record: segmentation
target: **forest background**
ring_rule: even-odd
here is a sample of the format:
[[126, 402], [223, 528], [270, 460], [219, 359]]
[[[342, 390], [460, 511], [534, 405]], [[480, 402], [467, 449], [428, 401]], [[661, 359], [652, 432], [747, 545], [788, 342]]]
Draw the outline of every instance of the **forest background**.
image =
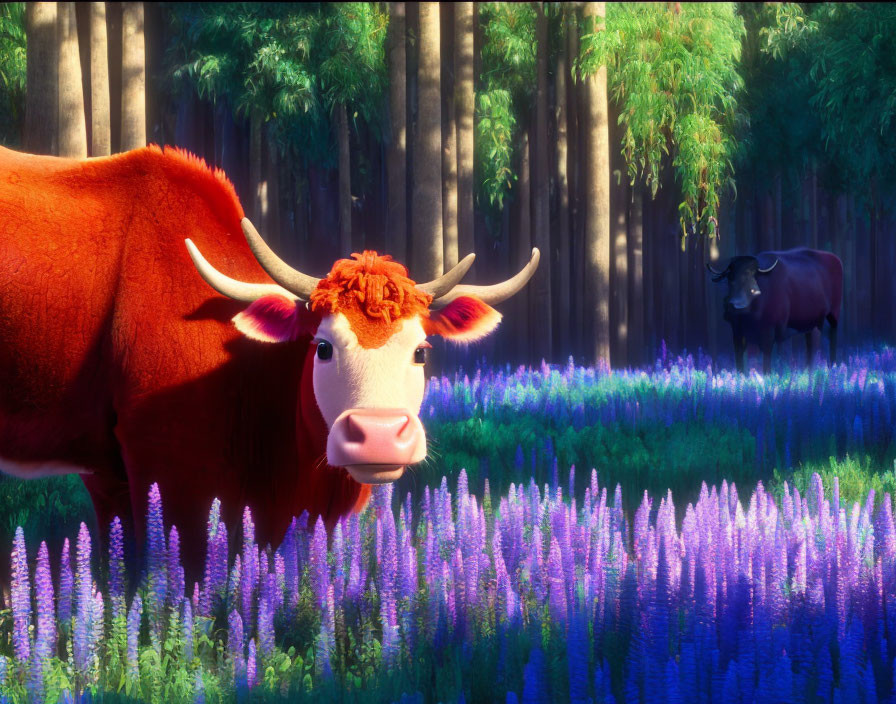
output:
[[808, 246], [834, 251], [845, 262], [846, 292], [841, 332], [847, 344], [893, 341], [896, 325], [894, 186], [896, 86], [896, 8], [893, 4], [693, 3], [101, 3], [37, 2], [0, 5], [0, 143], [29, 152], [77, 157], [100, 156], [152, 143], [181, 146], [227, 172], [249, 216], [283, 259], [313, 275], [323, 276], [335, 259], [371, 247], [408, 265], [414, 280], [433, 279], [473, 250], [478, 255], [467, 282], [492, 283], [519, 271], [536, 245], [543, 261], [529, 287], [504, 307], [505, 321], [498, 333], [468, 352], [450, 352], [441, 363], [468, 363], [483, 356], [494, 362], [607, 362], [616, 367], [643, 365], [666, 349], [731, 355], [730, 331], [721, 314], [723, 287], [710, 283], [705, 262], [764, 250]]

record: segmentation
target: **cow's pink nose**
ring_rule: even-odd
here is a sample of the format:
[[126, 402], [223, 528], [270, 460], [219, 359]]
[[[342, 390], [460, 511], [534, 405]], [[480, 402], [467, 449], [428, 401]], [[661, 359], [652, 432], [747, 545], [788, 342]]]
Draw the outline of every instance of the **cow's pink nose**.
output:
[[425, 433], [417, 415], [402, 409], [351, 409], [339, 415], [330, 430], [327, 445], [327, 459], [330, 466], [345, 466], [372, 465], [400, 467], [422, 461], [426, 453]]

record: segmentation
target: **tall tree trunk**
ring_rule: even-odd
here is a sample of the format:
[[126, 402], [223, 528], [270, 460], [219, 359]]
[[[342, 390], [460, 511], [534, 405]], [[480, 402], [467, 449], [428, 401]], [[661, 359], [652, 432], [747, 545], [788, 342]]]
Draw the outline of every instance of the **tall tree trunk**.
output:
[[58, 6], [57, 26], [59, 51], [58, 86], [58, 147], [60, 156], [82, 158], [87, 157], [87, 139], [82, 78], [75, 10], [75, 5], [71, 2], [60, 2]]
[[339, 196], [339, 213], [340, 257], [348, 258], [353, 251], [351, 218], [352, 214], [350, 158], [350, 148], [347, 110], [345, 104], [341, 103], [335, 107], [338, 150]]
[[405, 47], [405, 2], [389, 2], [390, 16], [388, 43], [390, 86], [389, 100], [390, 118], [390, 139], [387, 156], [388, 203], [387, 208], [386, 251], [402, 264], [408, 263], [407, 232], [407, 106], [406, 81], [407, 65]]
[[613, 146], [609, 158], [609, 167], [611, 172], [610, 195], [611, 224], [610, 241], [611, 252], [610, 259], [610, 318], [611, 360], [614, 368], [622, 368], [628, 364], [628, 273], [627, 210], [630, 197], [625, 163], [618, 149], [617, 111], [613, 108], [609, 112], [609, 144]]
[[[610, 360], [609, 308], [610, 231], [610, 190], [608, 125], [607, 112], [607, 79], [606, 66], [601, 66], [597, 73], [584, 80], [588, 116], [585, 161], [587, 171], [586, 222], [585, 238], [586, 254], [586, 309], [588, 317], [592, 318], [592, 333], [588, 342], [588, 358], [594, 362], [601, 360], [608, 364]], [[595, 32], [604, 30], [605, 2], [590, 2], [585, 5], [586, 22], [591, 23]]]
[[774, 249], [779, 251], [783, 249], [783, 211], [782, 176], [779, 170], [775, 176], [773, 184], [774, 192], [774, 210], [775, 228]]
[[457, 137], [453, 72], [454, 68], [454, 7], [452, 3], [440, 3], [441, 75], [442, 112], [443, 122], [442, 155], [442, 196], [443, 218], [443, 266], [446, 271], [458, 263], [458, 224]]
[[539, 249], [544, 260], [535, 272], [532, 283], [531, 299], [533, 303], [533, 321], [535, 330], [534, 345], [535, 360], [544, 359], [550, 361], [552, 357], [551, 263], [552, 255], [550, 229], [547, 113], [547, 56], [548, 52], [547, 25], [543, 4], [539, 2], [536, 6], [536, 40], [537, 44], [536, 79], [536, 97], [533, 177], [534, 245]]
[[441, 179], [441, 144], [440, 43], [439, 2], [421, 2], [419, 6], [420, 25], [418, 83], [418, 126], [414, 151], [414, 183], [412, 201], [413, 262], [412, 275], [416, 281], [429, 281], [443, 274], [442, 196]]
[[[567, 51], [565, 37], [561, 37], [558, 48], [555, 87], [556, 98], [557, 150], [558, 231], [556, 247], [559, 257], [557, 280], [553, 282], [557, 297], [557, 309], [559, 316], [555, 323], [558, 334], [556, 344], [559, 351], [558, 359], [563, 363], [572, 352], [570, 334], [571, 273], [571, 244], [568, 169], [567, 80]], [[567, 20], [565, 10], [561, 27], [565, 31]]]
[[[581, 78], [577, 72], [572, 75], [568, 91], [568, 118], [567, 123], [569, 148], [568, 171], [570, 200], [571, 274], [571, 343], [573, 356], [581, 360], [585, 352], [584, 324], [585, 320], [584, 307], [585, 303], [584, 276], [584, 228], [582, 202], [583, 180], [582, 156], [584, 144], [583, 131], [580, 127], [584, 110], [583, 89]], [[579, 10], [574, 6], [570, 8], [566, 31], [567, 54], [571, 61], [579, 54]]]
[[871, 298], [870, 302], [871, 320], [871, 327], [873, 331], [876, 343], [879, 343], [882, 332], [880, 324], [880, 309], [882, 301], [880, 299], [880, 286], [879, 282], [881, 266], [879, 259], [881, 253], [879, 203], [878, 191], [876, 177], [871, 177], [869, 193], [871, 197], [869, 209], [870, 219], [870, 234], [869, 239], [871, 272], [870, 270]]
[[774, 249], [775, 234], [775, 221], [774, 196], [770, 190], [764, 188], [761, 198], [761, 224], [757, 249], [760, 251], [768, 251]]
[[27, 54], [25, 115], [23, 144], [25, 151], [37, 154], [58, 154], [58, 67], [59, 59], [57, 37], [57, 2], [27, 2], [26, 7], [26, 28]]
[[812, 247], [817, 249], [819, 245], [818, 228], [818, 199], [817, 176], [817, 169], [813, 160], [810, 170], [811, 198], [810, 227]]
[[474, 152], [474, 109], [475, 105], [474, 82], [474, 2], [459, 2], [454, 5], [455, 15], [455, 52], [454, 56], [455, 76], [455, 100], [457, 139], [457, 224], [458, 250], [461, 257], [475, 251], [474, 240], [474, 210], [473, 187]]
[[[249, 152], [250, 192], [252, 196], [252, 206], [250, 219], [257, 227], [262, 227], [262, 222], [265, 215], [267, 191], [263, 173], [263, 130], [264, 126], [260, 112], [256, 110], [250, 114], [250, 147]], [[262, 232], [263, 236], [268, 237], [270, 233]]]
[[111, 155], [110, 95], [106, 16], [106, 2], [90, 2], [90, 70], [91, 102], [91, 156]]
[[[511, 229], [509, 236], [514, 269], [518, 271], [528, 260], [532, 245], [531, 234], [531, 210], [530, 141], [528, 133], [523, 131], [518, 185], [519, 219], [515, 234]], [[529, 352], [532, 342], [530, 334], [530, 286], [527, 286], [514, 297], [516, 307], [517, 353], [519, 362], [529, 361]]]
[[628, 362], [635, 367], [644, 363], [644, 306], [643, 251], [644, 247], [643, 226], [643, 188], [637, 182], [631, 189], [632, 196], [628, 221], [627, 251], [628, 289]]
[[123, 46], [122, 69], [122, 104], [121, 151], [126, 151], [146, 145], [146, 86], [144, 24], [144, 2], [125, 2], [122, 6], [122, 38]]
[[266, 149], [267, 157], [266, 171], [267, 193], [267, 215], [264, 221], [264, 229], [268, 234], [269, 241], [272, 247], [276, 247], [278, 252], [285, 249], [281, 229], [279, 188], [280, 184], [279, 171], [279, 157], [270, 127], [269, 122], [266, 137]]
[[644, 337], [646, 362], [651, 363], [656, 355], [658, 329], [656, 323], [655, 297], [656, 277], [655, 270], [657, 243], [655, 232], [655, 204], [643, 183], [638, 183], [637, 187], [642, 194], [643, 230], [643, 275], [644, 297]]

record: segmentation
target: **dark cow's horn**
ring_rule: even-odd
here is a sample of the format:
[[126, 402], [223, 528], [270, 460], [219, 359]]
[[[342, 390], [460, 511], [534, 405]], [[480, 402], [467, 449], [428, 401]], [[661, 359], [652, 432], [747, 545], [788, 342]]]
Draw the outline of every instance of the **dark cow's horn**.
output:
[[757, 269], [758, 273], [762, 274], [766, 274], [770, 272], [774, 269], [778, 262], [778, 258], [775, 258], [775, 261], [768, 267], [764, 269], [763, 268], [759, 268]]
[[316, 287], [320, 279], [309, 276], [291, 267], [280, 259], [263, 240], [248, 218], [243, 218], [241, 224], [245, 237], [254, 256], [263, 269], [279, 284], [303, 301], [308, 301], [312, 292]]
[[244, 302], [253, 302], [266, 295], [278, 294], [295, 301], [296, 296], [279, 285], [273, 284], [247, 283], [230, 278], [217, 270], [206, 260], [195, 245], [190, 239], [185, 239], [186, 245], [191, 258], [199, 274], [210, 286], [221, 294], [232, 299]]
[[473, 296], [490, 305], [494, 305], [508, 299], [520, 291], [532, 277], [539, 263], [540, 253], [537, 248], [533, 248], [530, 260], [523, 269], [513, 277], [503, 282], [489, 286], [458, 285], [439, 298], [432, 301], [430, 307], [436, 309], [444, 307], [459, 296]]
[[709, 262], [706, 265], [707, 270], [715, 277], [720, 277], [726, 275], [730, 266], [730, 265], [723, 270], [718, 270], [713, 267]]
[[430, 295], [435, 299], [437, 299], [445, 295], [458, 285], [469, 269], [472, 265], [475, 258], [475, 254], [469, 254], [450, 270], [441, 276], [429, 282], [416, 284], [416, 288]]

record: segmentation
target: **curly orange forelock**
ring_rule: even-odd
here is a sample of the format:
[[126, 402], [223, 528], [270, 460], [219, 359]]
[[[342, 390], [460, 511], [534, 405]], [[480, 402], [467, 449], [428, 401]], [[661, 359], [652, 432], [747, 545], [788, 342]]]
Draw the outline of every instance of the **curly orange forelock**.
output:
[[327, 277], [321, 281], [310, 296], [311, 310], [325, 314], [341, 313], [345, 315], [363, 347], [370, 348], [380, 347], [398, 330], [398, 321], [420, 315], [426, 316], [432, 297], [416, 288], [415, 282], [408, 277], [407, 269], [388, 255], [379, 256], [375, 251], [366, 250], [361, 253], [352, 253], [352, 259], [341, 259], [336, 262]]

